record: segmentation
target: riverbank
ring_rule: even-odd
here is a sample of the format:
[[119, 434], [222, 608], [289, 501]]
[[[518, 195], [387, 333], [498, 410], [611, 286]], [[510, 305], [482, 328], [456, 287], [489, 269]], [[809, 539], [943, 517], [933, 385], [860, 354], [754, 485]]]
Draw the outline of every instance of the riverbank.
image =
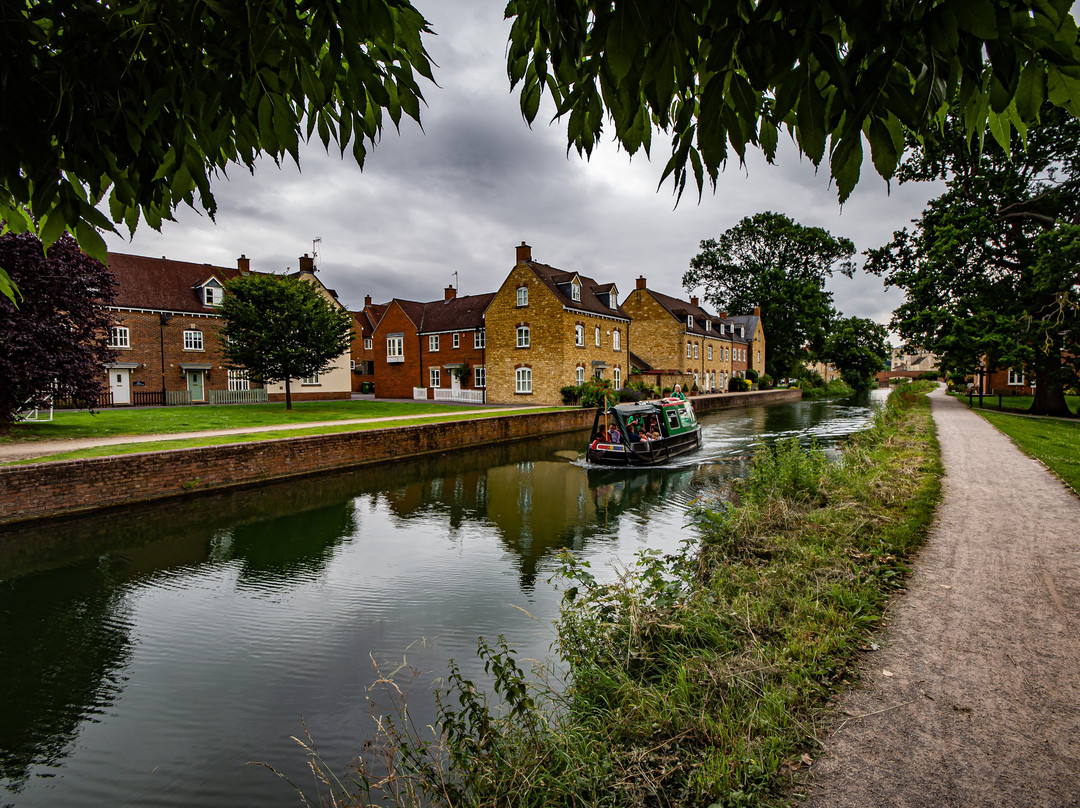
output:
[[[473, 448], [586, 429], [592, 426], [594, 409], [567, 409], [485, 417], [476, 419], [305, 436], [44, 463], [0, 468], [0, 525], [61, 516], [219, 490], [261, 484], [270, 481], [437, 454], [462, 448]], [[701, 414], [727, 408], [799, 399], [800, 391], [779, 390], [694, 397], [694, 407]]]
[[[830, 719], [832, 697], [854, 681], [860, 652], [872, 647], [872, 633], [883, 625], [886, 604], [902, 583], [908, 560], [926, 536], [939, 493], [941, 470], [927, 398], [906, 392], [894, 394], [874, 425], [848, 442], [836, 462], [788, 443], [760, 454], [746, 483], [735, 485], [736, 505], [727, 491], [694, 509], [702, 543], [669, 557], [646, 552], [615, 584], [600, 584], [586, 567], [567, 555], [564, 607], [555, 642], [566, 667], [566, 689], [532, 685], [504, 644], [481, 642], [481, 656], [497, 682], [499, 713], [453, 668], [442, 704], [441, 747], [384, 722], [384, 734], [362, 759], [371, 775], [385, 760], [392, 760], [402, 804], [412, 804], [406, 785], [441, 804], [592, 805], [764, 805], [781, 803], [798, 772], [813, 762], [817, 741]], [[369, 789], [343, 804], [365, 804], [381, 795], [369, 779]], [[450, 771], [430, 764], [439, 755]]]

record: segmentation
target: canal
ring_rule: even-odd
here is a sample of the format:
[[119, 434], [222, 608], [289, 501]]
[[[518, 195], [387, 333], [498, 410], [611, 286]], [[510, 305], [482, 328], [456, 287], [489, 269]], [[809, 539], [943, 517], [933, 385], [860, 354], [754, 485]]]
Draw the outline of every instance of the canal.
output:
[[560, 548], [570, 547], [600, 575], [648, 548], [671, 552], [694, 534], [686, 525], [686, 506], [700, 494], [744, 472], [755, 447], [787, 436], [829, 444], [864, 425], [875, 402], [797, 402], [724, 411], [703, 418], [704, 448], [672, 468], [597, 474], [581, 463], [582, 436], [565, 436], [242, 491], [9, 530], [0, 535], [0, 806], [282, 806], [299, 804], [295, 791], [265, 768], [246, 764], [263, 760], [315, 793], [302, 751], [290, 737], [309, 731], [325, 760], [341, 771], [372, 732], [371, 682], [407, 662], [396, 680], [410, 684], [409, 705], [419, 723], [431, 719], [431, 695], [453, 657], [470, 679], [484, 680], [475, 653], [477, 638], [504, 635], [522, 658], [546, 659], [560, 595], [550, 582]]

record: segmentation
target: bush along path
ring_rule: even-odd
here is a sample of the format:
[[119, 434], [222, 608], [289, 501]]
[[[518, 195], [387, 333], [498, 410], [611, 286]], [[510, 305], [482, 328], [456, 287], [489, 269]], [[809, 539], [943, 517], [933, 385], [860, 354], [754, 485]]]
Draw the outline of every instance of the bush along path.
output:
[[503, 642], [480, 642], [480, 652], [498, 695], [491, 701], [453, 666], [440, 699], [441, 724], [437, 733], [411, 727], [403, 714], [382, 718], [380, 735], [365, 749], [347, 782], [334, 778], [313, 752], [312, 761], [334, 805], [377, 803], [388, 796], [399, 805], [426, 803], [459, 806], [748, 806], [784, 802], [798, 771], [814, 758], [833, 696], [851, 683], [857, 659], [882, 621], [886, 603], [903, 581], [908, 556], [923, 542], [939, 491], [940, 466], [926, 397], [895, 393], [870, 428], [849, 440], [836, 461], [790, 442], [760, 453], [748, 478], [691, 511], [702, 538], [674, 557], [645, 552], [615, 583], [597, 581], [586, 566], [566, 556], [564, 605], [555, 647], [565, 666], [562, 687], [553, 684], [552, 670], [524, 672]]

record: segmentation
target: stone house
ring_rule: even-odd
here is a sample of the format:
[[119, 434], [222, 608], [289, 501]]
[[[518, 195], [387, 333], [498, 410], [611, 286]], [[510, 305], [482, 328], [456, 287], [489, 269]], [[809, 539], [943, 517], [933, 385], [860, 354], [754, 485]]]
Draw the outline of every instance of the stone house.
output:
[[446, 287], [443, 300], [424, 303], [397, 299], [391, 301], [373, 330], [375, 394], [380, 398], [422, 398], [435, 400], [484, 402], [487, 379], [484, 313], [494, 293], [457, 297], [456, 288]]
[[695, 383], [702, 392], [726, 391], [732, 377], [745, 377], [747, 369], [761, 367], [763, 372], [765, 354], [764, 333], [758, 307], [752, 315], [729, 317], [724, 313], [714, 316], [701, 307], [696, 296], [688, 301], [672, 297], [648, 288], [645, 277], [639, 275], [635, 288], [621, 305], [633, 320], [633, 350], [638, 370], [654, 379], [657, 386], [668, 388], [677, 383], [690, 390]]
[[531, 247], [523, 242], [516, 249], [516, 263], [494, 295], [484, 315], [487, 338], [487, 399], [490, 403], [552, 405], [562, 404], [561, 388], [582, 383], [589, 377], [609, 379], [617, 390], [627, 382], [631, 367], [629, 349], [630, 317], [617, 301], [618, 291], [614, 283], [600, 283], [576, 272], [562, 270], [532, 260]]
[[[228, 280], [251, 271], [248, 257], [241, 255], [235, 268], [109, 252], [107, 264], [117, 284], [115, 300], [107, 309], [113, 317], [108, 337], [110, 347], [117, 351], [117, 359], [106, 368], [113, 405], [161, 404], [163, 394], [168, 403], [192, 403], [240, 401], [257, 397], [243, 395], [260, 386], [251, 382], [243, 371], [226, 368], [219, 333], [223, 321], [217, 312]], [[343, 356], [332, 373], [294, 382], [293, 400], [343, 398], [350, 396], [347, 357]], [[296, 276], [316, 284], [328, 300], [335, 298], [315, 276], [310, 256], [303, 256]], [[266, 387], [269, 400], [284, 400], [284, 384]]]

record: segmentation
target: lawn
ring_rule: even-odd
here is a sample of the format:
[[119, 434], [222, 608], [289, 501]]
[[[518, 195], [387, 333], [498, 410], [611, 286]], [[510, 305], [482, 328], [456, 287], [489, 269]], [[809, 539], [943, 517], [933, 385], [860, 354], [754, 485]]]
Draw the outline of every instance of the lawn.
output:
[[1026, 453], [1040, 460], [1076, 491], [1080, 491], [1080, 422], [1032, 417], [1021, 417], [984, 410], [979, 413], [1008, 436]]
[[297, 402], [290, 412], [283, 403], [236, 405], [199, 405], [170, 407], [109, 409], [92, 414], [84, 411], [65, 411], [55, 413], [53, 422], [25, 422], [14, 425], [9, 436], [0, 437], [0, 442], [48, 440], [126, 435], [159, 434], [304, 423], [399, 416], [435, 415], [478, 409], [476, 405], [448, 405], [423, 402], [384, 402], [368, 400]]
[[[1001, 411], [1026, 412], [1033, 402], [1033, 396], [1018, 396], [1005, 395], [1000, 398], [1001, 406]], [[999, 410], [999, 397], [995, 395], [984, 395], [982, 409]], [[1080, 407], [1080, 396], [1072, 395], [1066, 395], [1066, 403], [1075, 414]], [[973, 408], [980, 409], [978, 396], [974, 396], [972, 400]], [[968, 399], [967, 394], [959, 394], [955, 396], [966, 403]]]

